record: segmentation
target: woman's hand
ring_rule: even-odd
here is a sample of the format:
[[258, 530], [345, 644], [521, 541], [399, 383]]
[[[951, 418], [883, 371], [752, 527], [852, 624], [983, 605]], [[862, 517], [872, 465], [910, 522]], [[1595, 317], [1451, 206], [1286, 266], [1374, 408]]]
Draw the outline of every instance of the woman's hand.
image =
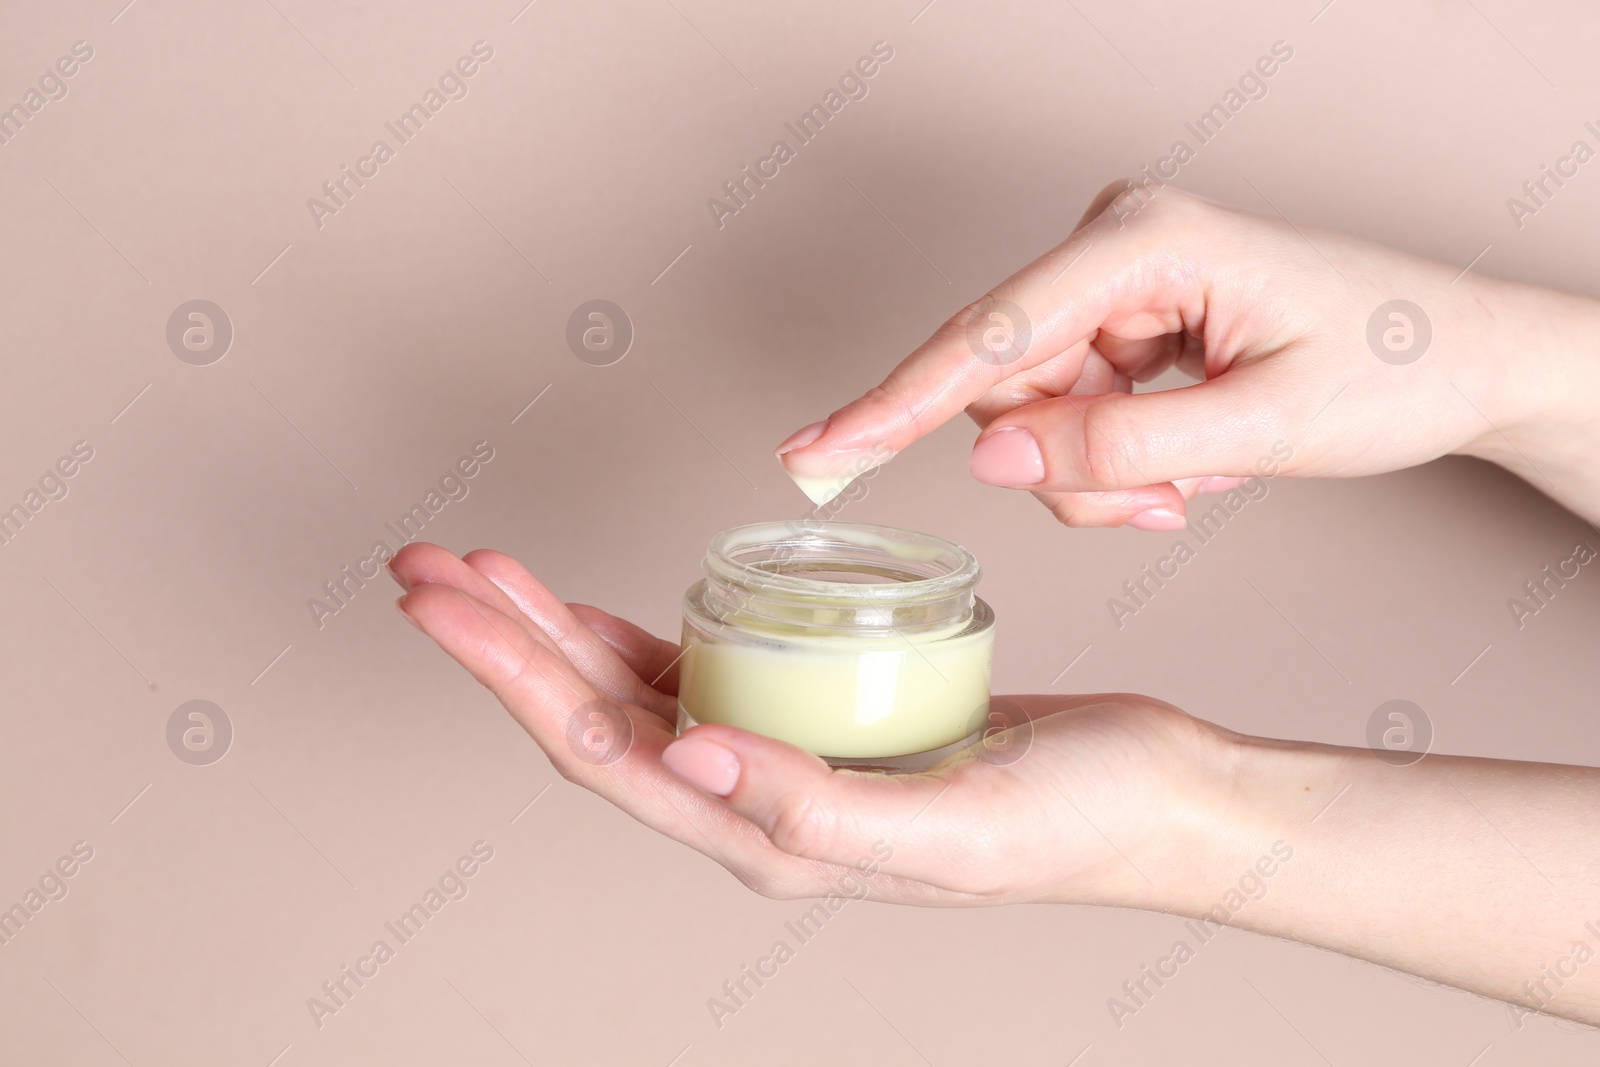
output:
[[[1600, 306], [1592, 301], [1488, 278], [1345, 236], [1251, 215], [1169, 188], [1148, 188], [1125, 180], [1101, 192], [1069, 239], [957, 314], [867, 394], [791, 436], [777, 452], [801, 486], [834, 488], [965, 410], [983, 428], [970, 458], [973, 475], [987, 484], [1029, 489], [1066, 524], [1181, 528], [1187, 498], [1253, 475], [1352, 476], [1396, 470], [1457, 452], [1498, 462], [1593, 521], [1600, 517], [1600, 474], [1591, 458], [1600, 452]], [[1131, 387], [1175, 365], [1204, 380], [1196, 386], [1135, 395]], [[1386, 307], [1400, 299], [1416, 309]]]
[[1041, 696], [994, 700], [996, 724], [987, 741], [922, 774], [886, 775], [829, 768], [822, 760], [785, 743], [727, 726], [702, 724], [675, 741], [678, 647], [594, 607], [564, 604], [509, 556], [480, 550], [460, 559], [438, 546], [419, 543], [404, 547], [389, 566], [406, 590], [400, 609], [498, 697], [546, 753], [562, 777], [593, 790], [646, 824], [719, 861], [745, 884], [770, 897], [819, 897], [869, 868], [874, 899], [926, 905], [972, 905], [1034, 900], [1154, 905], [1156, 883], [1167, 878], [1226, 774], [1226, 733], [1149, 698], [1122, 695], [1083, 697]]
[[596, 608], [564, 604], [508, 556], [482, 550], [460, 559], [435, 545], [407, 545], [390, 564], [404, 588], [399, 609], [490, 689], [542, 747], [563, 777], [602, 795], [637, 819], [708, 855], [762, 894], [780, 898], [861, 897], [906, 904], [964, 906], [1026, 901], [1093, 903], [1161, 910], [1312, 943], [1541, 1011], [1600, 1024], [1600, 904], [1600, 849], [1593, 823], [1600, 804], [1600, 772], [1589, 768], [1432, 756], [1398, 765], [1371, 751], [1248, 738], [1205, 723], [1157, 701], [1127, 695], [999, 699], [1003, 730], [925, 773], [889, 775], [835, 769], [789, 745], [732, 727], [700, 724], [674, 740], [677, 647]]

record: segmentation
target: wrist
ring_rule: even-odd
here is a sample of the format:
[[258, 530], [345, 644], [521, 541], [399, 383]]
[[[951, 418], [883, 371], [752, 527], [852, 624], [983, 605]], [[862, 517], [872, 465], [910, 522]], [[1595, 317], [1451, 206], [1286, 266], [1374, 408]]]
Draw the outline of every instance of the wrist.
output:
[[1480, 434], [1455, 451], [1502, 465], [1575, 510], [1593, 517], [1600, 508], [1600, 482], [1593, 468], [1593, 457], [1600, 448], [1600, 424], [1593, 415], [1600, 402], [1600, 301], [1507, 281], [1479, 280], [1473, 284], [1481, 291], [1476, 303], [1483, 315], [1480, 350], [1482, 371], [1473, 400], [1485, 424]]
[[1170, 913], [1218, 924], [1252, 926], [1248, 912], [1267, 895], [1314, 831], [1313, 822], [1341, 799], [1341, 791], [1351, 780], [1352, 749], [1245, 736], [1203, 722], [1204, 730], [1196, 749], [1196, 785], [1175, 806], [1174, 817], [1129, 859], [1139, 870], [1124, 886], [1125, 905]]

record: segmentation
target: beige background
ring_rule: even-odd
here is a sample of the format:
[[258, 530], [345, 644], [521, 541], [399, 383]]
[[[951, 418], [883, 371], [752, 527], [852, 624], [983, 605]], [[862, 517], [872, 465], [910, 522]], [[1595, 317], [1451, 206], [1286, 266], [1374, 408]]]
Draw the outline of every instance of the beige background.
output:
[[[0, 1061], [71, 1064], [707, 1064], [1594, 1063], [1600, 1039], [1577, 1026], [1533, 1018], [1518, 1032], [1501, 1006], [1316, 950], [1233, 932], [1212, 943], [1119, 1031], [1105, 1001], [1183, 932], [1168, 916], [1059, 907], [943, 912], [852, 904], [719, 1031], [704, 1004], [804, 909], [754, 896], [721, 869], [565, 783], [489, 695], [395, 615], [384, 577], [318, 630], [305, 604], [481, 438], [497, 455], [425, 534], [457, 551], [489, 545], [514, 553], [565, 597], [598, 603], [668, 634], [709, 535], [732, 524], [801, 513], [805, 503], [769, 456], [776, 441], [874, 383], [948, 314], [1063, 237], [1100, 185], [1155, 159], [1277, 39], [1296, 55], [1178, 180], [1184, 187], [1268, 212], [1351, 231], [1445, 260], [1481, 271], [1600, 294], [1600, 162], [1518, 230], [1504, 202], [1600, 118], [1600, 30], [1591, 5], [1469, 2], [1008, 3], [718, 4], [702, 0], [368, 3], [348, 0], [9, 3], [0, 14], [0, 101], [9, 106], [80, 39], [95, 55], [0, 153], [1, 502], [9, 507], [78, 439], [95, 457], [10, 545], [1, 546], [0, 903], [16, 901], [78, 839], [95, 855], [0, 954]], [[1238, 730], [1358, 745], [1377, 705], [1404, 696], [1428, 711], [1443, 751], [1594, 763], [1600, 577], [1587, 572], [1519, 632], [1505, 600], [1593, 531], [1508, 475], [1465, 460], [1377, 479], [1273, 487], [1119, 632], [1104, 600], [1169, 546], [1169, 535], [1060, 529], [1028, 496], [980, 487], [965, 474], [973, 427], [953, 423], [896, 460], [846, 516], [943, 533], [977, 552], [1001, 624], [998, 691], [1142, 690]], [[896, 50], [869, 89], [721, 231], [704, 204], [880, 38]], [[321, 1030], [305, 1003], [480, 838], [495, 858]], [[494, 59], [321, 230], [305, 203], [480, 38]], [[625, 360], [595, 369], [567, 351], [566, 318], [592, 297], [621, 303], [638, 332]], [[175, 759], [163, 731], [178, 704], [199, 697], [222, 706], [237, 732], [224, 759], [200, 768]], [[220, 304], [236, 333], [221, 362], [191, 367], [166, 347], [167, 316], [196, 297]]]

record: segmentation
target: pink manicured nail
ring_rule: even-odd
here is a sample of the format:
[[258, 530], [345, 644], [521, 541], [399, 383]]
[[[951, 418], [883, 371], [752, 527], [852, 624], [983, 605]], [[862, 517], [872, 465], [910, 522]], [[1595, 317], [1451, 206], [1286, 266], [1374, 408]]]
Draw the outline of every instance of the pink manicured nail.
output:
[[738, 757], [731, 749], [710, 740], [689, 736], [674, 741], [663, 750], [662, 761], [669, 771], [689, 783], [707, 792], [720, 796], [726, 796], [731, 793], [738, 780], [740, 769]]
[[1210, 476], [1201, 481], [1196, 491], [1198, 494], [1226, 492], [1243, 484], [1246, 479], [1241, 477]]
[[395, 600], [395, 606], [404, 619], [419, 630], [423, 630], [420, 624], [406, 612], [404, 607], [407, 597], [403, 595]]
[[826, 429], [828, 424], [827, 419], [809, 425], [796, 432], [778, 446], [774, 454], [780, 456], [792, 450], [804, 447], [812, 443], [819, 438]]
[[986, 484], [1007, 487], [1030, 486], [1043, 480], [1045, 472], [1042, 456], [1038, 443], [1031, 433], [1019, 427], [1004, 427], [983, 438], [977, 443], [969, 459], [969, 466], [974, 478]]
[[1187, 526], [1185, 516], [1168, 508], [1154, 508], [1138, 513], [1127, 521], [1127, 525], [1145, 531], [1167, 532], [1181, 530]]

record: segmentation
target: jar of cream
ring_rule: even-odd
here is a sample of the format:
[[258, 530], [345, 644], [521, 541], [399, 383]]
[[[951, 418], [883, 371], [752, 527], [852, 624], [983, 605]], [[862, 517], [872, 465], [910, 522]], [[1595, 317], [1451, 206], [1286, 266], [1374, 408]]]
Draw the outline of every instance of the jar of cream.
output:
[[971, 552], [942, 538], [885, 526], [804, 519], [740, 526], [715, 536], [702, 563], [705, 576], [685, 593], [678, 732], [700, 723], [729, 724], [789, 742], [837, 764], [909, 769], [928, 765], [976, 737], [987, 722], [994, 628], [994, 612], [973, 593], [981, 571]]

